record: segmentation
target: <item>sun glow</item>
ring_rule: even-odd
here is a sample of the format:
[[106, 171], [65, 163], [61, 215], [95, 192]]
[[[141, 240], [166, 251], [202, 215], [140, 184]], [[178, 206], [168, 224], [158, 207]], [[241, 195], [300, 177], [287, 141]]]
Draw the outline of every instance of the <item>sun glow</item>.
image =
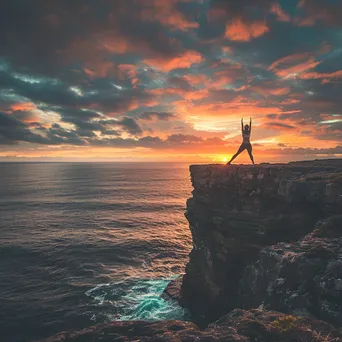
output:
[[227, 163], [228, 161], [228, 157], [226, 156], [216, 156], [218, 157], [214, 157], [213, 160], [214, 162], [219, 163]]

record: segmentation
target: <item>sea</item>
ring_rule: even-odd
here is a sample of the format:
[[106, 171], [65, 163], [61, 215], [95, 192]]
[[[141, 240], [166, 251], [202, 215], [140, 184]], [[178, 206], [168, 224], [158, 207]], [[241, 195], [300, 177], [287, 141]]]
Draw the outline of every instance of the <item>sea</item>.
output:
[[168, 282], [183, 273], [191, 247], [191, 236], [187, 221], [184, 216], [186, 201], [191, 195], [189, 165], [181, 163], [0, 163], [0, 342], [24, 342], [38, 340], [63, 331], [75, 331], [100, 323], [118, 320], [136, 320], [189, 319], [189, 314], [175, 302], [165, 300], [160, 296]]

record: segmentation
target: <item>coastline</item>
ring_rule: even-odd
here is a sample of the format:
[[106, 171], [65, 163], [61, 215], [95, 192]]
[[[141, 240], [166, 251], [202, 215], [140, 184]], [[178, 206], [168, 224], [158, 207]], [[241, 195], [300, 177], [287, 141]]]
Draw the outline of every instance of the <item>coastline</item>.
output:
[[[342, 289], [339, 279], [342, 262], [342, 160], [335, 160], [295, 162], [287, 164], [263, 164], [254, 166], [236, 165], [194, 165], [190, 167], [194, 196], [187, 201], [186, 216], [189, 222], [193, 240], [193, 249], [184, 275], [169, 284], [162, 296], [177, 301], [189, 310], [194, 320], [202, 329], [191, 323], [177, 321], [139, 322], [114, 322], [74, 333], [62, 333], [44, 341], [81, 341], [103, 335], [105, 341], [112, 341], [108, 331], [124, 341], [165, 341], [169, 339], [180, 341], [215, 341], [229, 335], [232, 341], [241, 341], [257, 334], [263, 342], [273, 336], [273, 341], [286, 341], [283, 337], [307, 334], [300, 327], [310, 327], [311, 341], [321, 341], [329, 335], [333, 341], [339, 341], [342, 337], [339, 325], [342, 309], [338, 304]], [[276, 327], [284, 323], [289, 325], [284, 331]], [[264, 327], [256, 328], [256, 321]], [[308, 284], [314, 284], [313, 290]], [[135, 331], [134, 337], [129, 331]]]

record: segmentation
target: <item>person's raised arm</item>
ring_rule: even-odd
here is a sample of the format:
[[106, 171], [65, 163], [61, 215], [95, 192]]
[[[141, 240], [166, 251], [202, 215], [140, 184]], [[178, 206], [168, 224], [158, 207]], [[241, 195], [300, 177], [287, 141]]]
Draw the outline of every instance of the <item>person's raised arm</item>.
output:
[[243, 118], [241, 118], [241, 130], [243, 134]]
[[252, 125], [252, 120], [250, 116], [250, 126], [249, 124], [250, 129], [249, 129], [251, 133]]

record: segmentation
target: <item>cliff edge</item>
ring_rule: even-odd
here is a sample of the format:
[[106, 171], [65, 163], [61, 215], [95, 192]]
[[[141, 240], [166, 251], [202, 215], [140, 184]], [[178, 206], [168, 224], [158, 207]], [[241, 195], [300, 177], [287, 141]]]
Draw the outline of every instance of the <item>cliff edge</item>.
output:
[[188, 308], [197, 322], [207, 323], [215, 320], [235, 308], [255, 308], [261, 305], [265, 308], [290, 313], [298, 313], [323, 319], [335, 324], [342, 322], [342, 212], [342, 159], [313, 161], [284, 164], [236, 165], [194, 165], [190, 167], [193, 195], [187, 202], [186, 216], [189, 222], [193, 240], [193, 249], [182, 281], [180, 303]]

